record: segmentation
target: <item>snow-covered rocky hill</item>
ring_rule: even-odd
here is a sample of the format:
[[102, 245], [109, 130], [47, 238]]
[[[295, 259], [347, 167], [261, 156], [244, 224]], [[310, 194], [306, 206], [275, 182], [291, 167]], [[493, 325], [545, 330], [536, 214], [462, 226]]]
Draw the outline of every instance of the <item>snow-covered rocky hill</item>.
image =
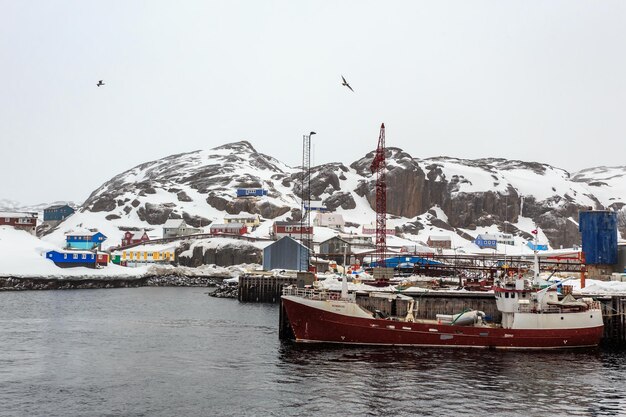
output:
[[[574, 174], [545, 164], [489, 158], [473, 160], [443, 157], [420, 159], [399, 148], [387, 148], [388, 211], [390, 215], [389, 224], [397, 229], [399, 236], [389, 243], [398, 245], [427, 240], [429, 235], [451, 235], [455, 246], [463, 246], [479, 233], [500, 231], [514, 234], [520, 243], [531, 237], [530, 232], [539, 226], [543, 236], [553, 247], [570, 246], [580, 242], [577, 223], [579, 209], [588, 207], [621, 209], [626, 201], [626, 167], [587, 169]], [[97, 228], [108, 236], [110, 245], [118, 245], [124, 230], [146, 228], [150, 236], [161, 237], [161, 224], [170, 218], [184, 218], [190, 225], [206, 229], [211, 222], [223, 223], [224, 214], [259, 213], [263, 224], [251, 234], [266, 238], [274, 220], [298, 220], [300, 216], [300, 170], [256, 151], [248, 141], [227, 144], [210, 150], [185, 153], [142, 164], [116, 176], [95, 190], [77, 213], [66, 220], [45, 239], [61, 245], [66, 231], [82, 227]], [[339, 162], [312, 167], [311, 182], [312, 205], [323, 206], [342, 214], [347, 223], [346, 232], [359, 233], [361, 225], [374, 222], [374, 178], [369, 170], [374, 153], [370, 153], [350, 164]], [[269, 195], [255, 198], [236, 198], [236, 188], [265, 188]], [[333, 235], [333, 231], [319, 228], [314, 239], [318, 241]]]

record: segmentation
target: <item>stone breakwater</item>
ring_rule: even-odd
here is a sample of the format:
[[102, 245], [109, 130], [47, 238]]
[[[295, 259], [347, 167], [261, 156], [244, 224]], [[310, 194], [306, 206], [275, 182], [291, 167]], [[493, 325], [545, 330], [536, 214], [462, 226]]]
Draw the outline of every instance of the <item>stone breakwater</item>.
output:
[[46, 290], [88, 289], [109, 288], [128, 288], [148, 286], [215, 287], [222, 281], [223, 277], [194, 277], [172, 276], [147, 276], [149, 277], [131, 278], [66, 278], [62, 279], [54, 278], [40, 278], [6, 277], [0, 278], [0, 291]]

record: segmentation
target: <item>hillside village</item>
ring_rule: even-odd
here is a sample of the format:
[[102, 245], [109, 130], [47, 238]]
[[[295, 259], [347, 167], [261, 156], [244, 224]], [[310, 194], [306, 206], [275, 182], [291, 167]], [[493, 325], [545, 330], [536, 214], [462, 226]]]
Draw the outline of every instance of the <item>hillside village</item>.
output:
[[[364, 169], [371, 154], [347, 167], [339, 163], [313, 168], [311, 183], [312, 203], [310, 207], [301, 206], [298, 171], [258, 152], [247, 142], [238, 142], [210, 150], [183, 154], [144, 164], [119, 175], [96, 190], [81, 207], [55, 203], [41, 212], [0, 212], [0, 232], [8, 227], [31, 233], [33, 250], [50, 265], [58, 269], [99, 270], [112, 266], [125, 274], [134, 273], [128, 269], [167, 265], [197, 266], [212, 264], [227, 266], [245, 263], [257, 264], [265, 270], [302, 268], [301, 261], [293, 256], [304, 235], [311, 234], [313, 244], [309, 254], [312, 266], [318, 272], [337, 270], [344, 262], [352, 270], [360, 270], [374, 261], [375, 212], [372, 207], [372, 178]], [[439, 256], [529, 256], [535, 250], [547, 254], [576, 254], [580, 248], [577, 211], [590, 208], [620, 210], [626, 200], [626, 175], [618, 176], [612, 171], [609, 180], [600, 181], [590, 173], [606, 174], [607, 170], [587, 170], [576, 175], [579, 181], [572, 181], [569, 174], [554, 168], [537, 164], [498, 160], [464, 161], [441, 157], [424, 162], [411, 157], [403, 151], [391, 147], [389, 151], [390, 207], [387, 223], [388, 257], [405, 257], [409, 263]], [[417, 190], [397, 195], [402, 187]], [[439, 197], [432, 195], [436, 186], [443, 194]], [[302, 208], [308, 215], [307, 223], [302, 221]], [[277, 259], [295, 258], [281, 263]]]

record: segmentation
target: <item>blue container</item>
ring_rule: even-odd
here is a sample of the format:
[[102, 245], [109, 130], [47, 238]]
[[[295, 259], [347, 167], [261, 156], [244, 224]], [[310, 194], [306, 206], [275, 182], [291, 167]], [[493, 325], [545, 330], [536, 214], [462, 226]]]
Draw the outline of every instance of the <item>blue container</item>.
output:
[[582, 238], [582, 250], [585, 256], [585, 263], [591, 265], [599, 265], [616, 264], [618, 259], [617, 236], [617, 213], [610, 211], [581, 211], [579, 214], [579, 228]]

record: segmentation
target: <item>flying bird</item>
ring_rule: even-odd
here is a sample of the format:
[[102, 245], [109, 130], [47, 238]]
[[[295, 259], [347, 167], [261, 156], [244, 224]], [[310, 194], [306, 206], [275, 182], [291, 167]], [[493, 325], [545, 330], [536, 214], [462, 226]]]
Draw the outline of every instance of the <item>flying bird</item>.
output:
[[106, 84], [102, 81], [104, 80], [99, 80], [97, 84], [97, 88], [98, 87], [105, 85]]
[[342, 75], [342, 85], [347, 87], [348, 88], [353, 92], [354, 92], [354, 91], [350, 85], [348, 83], [344, 77]]

